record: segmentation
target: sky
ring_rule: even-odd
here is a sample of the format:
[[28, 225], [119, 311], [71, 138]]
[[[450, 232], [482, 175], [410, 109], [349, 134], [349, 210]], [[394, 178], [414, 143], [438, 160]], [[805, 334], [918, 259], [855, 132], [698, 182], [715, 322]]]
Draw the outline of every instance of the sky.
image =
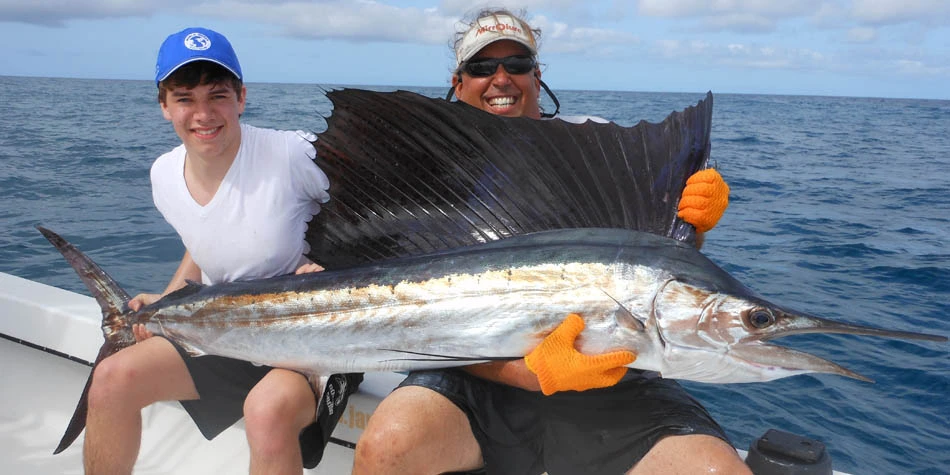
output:
[[247, 82], [296, 83], [366, 86], [448, 86], [455, 63], [450, 44], [460, 20], [484, 5], [524, 11], [529, 24], [542, 30], [539, 56], [545, 81], [552, 89], [814, 95], [901, 98], [950, 99], [950, 0], [532, 0], [506, 3], [471, 0], [314, 0], [187, 0], [0, 0], [0, 75], [112, 79], [153, 79], [157, 49], [166, 36], [189, 26], [204, 26], [225, 34], [236, 48]]

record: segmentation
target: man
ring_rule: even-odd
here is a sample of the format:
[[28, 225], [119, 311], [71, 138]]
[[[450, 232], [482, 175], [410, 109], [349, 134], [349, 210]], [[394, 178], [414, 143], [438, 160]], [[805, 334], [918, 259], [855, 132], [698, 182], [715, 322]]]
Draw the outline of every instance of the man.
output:
[[[600, 355], [584, 355], [574, 350], [574, 340], [583, 328], [583, 321], [573, 314], [523, 360], [480, 364], [458, 369], [414, 372], [379, 405], [357, 445], [354, 474], [420, 474], [483, 470], [491, 474], [664, 473], [750, 473], [722, 431], [705, 410], [674, 381], [662, 379], [655, 374], [625, 368], [636, 356], [624, 351]], [[500, 116], [542, 118], [538, 97], [543, 84], [537, 61], [537, 31], [507, 10], [482, 11], [455, 43], [458, 68], [452, 79], [453, 93], [461, 101]], [[690, 178], [681, 203], [680, 216], [703, 233], [712, 227], [725, 209], [729, 189], [714, 170], [705, 170]]]
[[[159, 51], [156, 72], [158, 99], [164, 117], [171, 123], [182, 144], [157, 159], [150, 170], [154, 204], [180, 236], [187, 251], [163, 295], [184, 287], [188, 279], [210, 284], [320, 269], [303, 256], [309, 249], [304, 239], [306, 224], [329, 198], [327, 177], [312, 161], [314, 150], [302, 133], [263, 129], [240, 123], [247, 92], [236, 54], [225, 36], [205, 28], [187, 28], [166, 38]], [[321, 399], [304, 375], [217, 356], [194, 357], [168, 339], [153, 336], [140, 326], [133, 329], [138, 342], [103, 360], [96, 368], [90, 389], [83, 463], [88, 474], [131, 474], [138, 453], [141, 436], [141, 409], [157, 401], [180, 401], [206, 438], [211, 439], [244, 416], [253, 474], [301, 474], [304, 466], [316, 466], [342, 410], [327, 411], [328, 398]], [[328, 384], [347, 396], [354, 391], [361, 376], [332, 376]], [[140, 294], [128, 303], [134, 311], [160, 298], [160, 294]]]

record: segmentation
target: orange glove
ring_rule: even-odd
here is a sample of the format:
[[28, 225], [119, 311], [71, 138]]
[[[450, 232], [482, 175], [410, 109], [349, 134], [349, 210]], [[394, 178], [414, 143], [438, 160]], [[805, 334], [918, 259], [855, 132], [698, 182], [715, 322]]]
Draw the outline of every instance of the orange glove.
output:
[[688, 179], [678, 206], [678, 216], [688, 223], [694, 226], [698, 232], [704, 233], [712, 229], [723, 215], [728, 205], [729, 187], [716, 170], [710, 168], [695, 173]]
[[626, 365], [637, 359], [634, 353], [627, 351], [619, 351], [592, 356], [578, 352], [574, 347], [574, 342], [585, 326], [582, 317], [572, 313], [532, 351], [524, 358], [528, 368], [537, 376], [543, 393], [547, 396], [559, 391], [571, 390], [578, 391], [615, 385], [626, 373]]

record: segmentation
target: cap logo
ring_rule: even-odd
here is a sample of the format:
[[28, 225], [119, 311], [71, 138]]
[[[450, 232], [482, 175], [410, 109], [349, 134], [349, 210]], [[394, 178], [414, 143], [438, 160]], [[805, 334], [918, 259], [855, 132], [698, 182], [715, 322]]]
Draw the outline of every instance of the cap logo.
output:
[[477, 31], [475, 35], [479, 35], [486, 32], [495, 31], [500, 33], [504, 33], [506, 29], [518, 34], [523, 34], [522, 29], [516, 26], [502, 23], [497, 23], [499, 24], [484, 26], [480, 26]]
[[211, 40], [206, 36], [204, 34], [195, 32], [186, 36], [184, 43], [185, 47], [191, 50], [200, 51], [209, 49], [211, 45]]

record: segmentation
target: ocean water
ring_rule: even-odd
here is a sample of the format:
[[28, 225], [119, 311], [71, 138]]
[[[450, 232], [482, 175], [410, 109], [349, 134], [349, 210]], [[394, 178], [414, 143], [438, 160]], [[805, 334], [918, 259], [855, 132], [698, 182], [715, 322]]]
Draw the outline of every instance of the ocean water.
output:
[[[715, 96], [711, 160], [732, 187], [730, 207], [716, 229], [708, 233], [703, 252], [738, 279], [772, 301], [832, 319], [887, 328], [950, 335], [950, 101], [722, 94]], [[153, 159], [179, 143], [170, 125], [162, 119], [153, 82], [0, 77], [0, 271], [86, 294], [77, 276], [33, 227], [40, 224], [58, 232], [91, 256], [131, 294], [163, 290], [183, 251], [180, 241], [152, 206], [147, 172]], [[771, 427], [819, 439], [828, 446], [836, 469], [859, 474], [950, 473], [950, 370], [947, 344], [837, 335], [802, 335], [783, 339], [778, 343], [820, 355], [877, 381], [873, 384], [829, 375], [804, 375], [766, 383], [723, 385], [687, 384], [742, 449]], [[321, 131], [332, 108], [323, 91], [332, 86], [251, 83], [244, 121], [257, 126]], [[698, 102], [704, 94], [556, 90], [564, 113], [598, 115], [624, 125], [662, 120], [668, 113]], [[404, 88], [435, 97], [443, 96], [445, 88]]]

